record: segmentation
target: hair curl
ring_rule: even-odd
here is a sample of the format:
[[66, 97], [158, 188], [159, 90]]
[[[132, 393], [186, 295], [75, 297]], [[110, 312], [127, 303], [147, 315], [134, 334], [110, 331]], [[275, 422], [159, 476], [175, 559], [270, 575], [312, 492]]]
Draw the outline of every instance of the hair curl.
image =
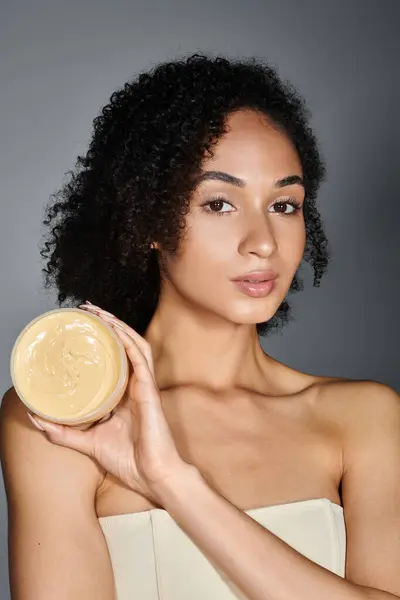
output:
[[[86, 155], [78, 157], [74, 168], [60, 191], [50, 199], [43, 222], [49, 229], [39, 252], [47, 261], [43, 274], [46, 289], [57, 286], [59, 305], [81, 303], [87, 299], [115, 314], [143, 335], [154, 313], [159, 297], [161, 279], [157, 253], [148, 247], [154, 240], [169, 252], [175, 252], [185, 230], [185, 218], [204, 156], [212, 155], [214, 144], [225, 133], [227, 115], [244, 107], [264, 114], [287, 134], [297, 151], [302, 165], [306, 195], [304, 209], [306, 245], [303, 257], [314, 268], [314, 286], [318, 286], [328, 264], [327, 242], [315, 200], [318, 188], [325, 172], [314, 135], [308, 124], [309, 114], [302, 99], [291, 85], [280, 80], [275, 69], [254, 59], [238, 60], [194, 54], [184, 59], [161, 64], [148, 73], [142, 74], [111, 95], [110, 101], [93, 121], [94, 130]], [[270, 321], [256, 324], [258, 333], [265, 336], [271, 329], [279, 328], [290, 319], [290, 306], [285, 298]], [[304, 288], [297, 272], [288, 292], [294, 292]]]

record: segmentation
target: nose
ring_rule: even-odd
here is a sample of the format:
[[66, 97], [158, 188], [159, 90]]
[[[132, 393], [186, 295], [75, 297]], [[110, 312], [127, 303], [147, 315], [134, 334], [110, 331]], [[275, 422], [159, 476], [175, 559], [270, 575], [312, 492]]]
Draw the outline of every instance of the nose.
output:
[[249, 254], [255, 254], [263, 258], [266, 258], [272, 255], [277, 249], [277, 243], [273, 229], [267, 218], [263, 217], [259, 215], [255, 215], [251, 223], [247, 228], [245, 235], [241, 239], [238, 250], [240, 255], [245, 256]]

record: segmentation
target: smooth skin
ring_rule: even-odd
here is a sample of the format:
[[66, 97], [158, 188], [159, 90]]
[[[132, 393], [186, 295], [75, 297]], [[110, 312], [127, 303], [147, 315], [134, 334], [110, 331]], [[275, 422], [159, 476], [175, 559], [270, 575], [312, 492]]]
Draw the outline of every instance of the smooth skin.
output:
[[[251, 600], [282, 600], [291, 597], [301, 600], [374, 598], [378, 600], [400, 597], [400, 583], [397, 570], [400, 563], [400, 408], [399, 396], [385, 384], [311, 376], [289, 368], [266, 354], [259, 343], [255, 323], [271, 318], [287, 292], [304, 250], [305, 232], [302, 211], [291, 212], [290, 198], [302, 205], [305, 192], [299, 182], [278, 188], [276, 182], [290, 176], [302, 177], [301, 164], [289, 140], [261, 116], [245, 110], [229, 117], [230, 130], [218, 143], [214, 158], [204, 161], [203, 170], [214, 173], [203, 180], [193, 196], [187, 236], [177, 257], [169, 257], [157, 246], [164, 274], [159, 305], [144, 338], [110, 315], [89, 306], [114, 326], [127, 350], [133, 368], [126, 398], [109, 420], [84, 433], [39, 421], [45, 432], [37, 429], [12, 388], [4, 396], [0, 422], [2, 463], [9, 508], [12, 599], [113, 600], [114, 588], [111, 563], [97, 517], [113, 514], [138, 512], [156, 506], [165, 508], [177, 522]], [[310, 562], [248, 517], [243, 509], [325, 496], [344, 507], [347, 532], [346, 581]], [[249, 298], [230, 280], [251, 270], [273, 268], [278, 274], [276, 289], [266, 298]], [[242, 181], [241, 185], [215, 180], [215, 172], [227, 173]], [[222, 535], [214, 534], [219, 523]]]

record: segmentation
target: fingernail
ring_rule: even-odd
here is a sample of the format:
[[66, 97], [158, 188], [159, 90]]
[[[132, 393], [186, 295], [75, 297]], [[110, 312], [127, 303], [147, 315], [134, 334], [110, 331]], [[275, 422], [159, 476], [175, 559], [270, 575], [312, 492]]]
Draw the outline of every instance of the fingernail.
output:
[[107, 317], [107, 319], [108, 323], [112, 326], [116, 326], [117, 327], [122, 328], [122, 327], [119, 323], [115, 317]]
[[79, 308], [83, 309], [85, 311], [100, 317], [101, 316], [102, 316], [102, 310], [92, 305], [91, 306], [85, 305], [81, 305]]
[[116, 317], [110, 313], [109, 313], [105, 311], [101, 311], [100, 313], [102, 317], [104, 317], [108, 321], [112, 321], [116, 320]]
[[27, 415], [32, 424], [38, 429], [44, 432], [45, 430], [36, 419], [37, 418], [33, 417], [30, 413], [27, 413]]
[[111, 313], [95, 305], [79, 305], [79, 308], [81, 308], [90, 312], [92, 312], [99, 316], [108, 318], [112, 319], [111, 318], [115, 319], [116, 317]]
[[29, 418], [34, 426], [45, 433], [45, 434], [54, 433], [60, 432], [63, 426], [46, 420], [44, 424], [42, 419], [27, 412]]
[[116, 318], [113, 314], [103, 309], [98, 308], [97, 310], [101, 315], [102, 316], [114, 319]]
[[86, 300], [83, 304], [79, 305], [81, 307], [90, 307], [94, 306], [91, 302]]

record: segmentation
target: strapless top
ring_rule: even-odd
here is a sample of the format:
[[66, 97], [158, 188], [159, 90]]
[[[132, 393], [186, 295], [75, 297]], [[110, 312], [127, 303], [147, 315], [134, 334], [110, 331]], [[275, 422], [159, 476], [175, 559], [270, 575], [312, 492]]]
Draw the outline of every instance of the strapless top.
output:
[[[219, 572], [164, 509], [152, 509], [144, 512], [99, 518], [99, 522], [107, 542], [113, 568], [117, 600], [223, 600], [246, 599], [223, 574]], [[346, 535], [343, 508], [325, 498], [307, 500], [246, 510], [248, 515], [306, 557], [343, 578], [345, 574]]]

